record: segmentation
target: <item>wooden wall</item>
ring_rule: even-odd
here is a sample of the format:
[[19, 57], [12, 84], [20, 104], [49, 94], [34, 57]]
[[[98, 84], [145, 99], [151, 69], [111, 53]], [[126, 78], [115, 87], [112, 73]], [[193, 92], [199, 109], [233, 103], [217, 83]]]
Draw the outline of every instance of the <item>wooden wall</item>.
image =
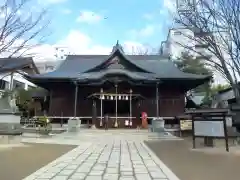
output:
[[[49, 113], [50, 116], [74, 116], [74, 106], [75, 86], [72, 84], [65, 84], [67, 85], [53, 86], [50, 93], [51, 95], [51, 99]], [[156, 86], [149, 87], [145, 86], [137, 87], [132, 87], [129, 84], [123, 83], [118, 86], [118, 93], [128, 93], [131, 87], [134, 94], [141, 94], [145, 99], [139, 101], [134, 99], [132, 109], [133, 116], [139, 117], [140, 112], [144, 111], [147, 112], [148, 116], [156, 116]], [[175, 87], [169, 87], [159, 86], [159, 112], [160, 116], [166, 117], [171, 116], [175, 116], [184, 113], [184, 92]], [[77, 116], [92, 116], [92, 108], [93, 100], [87, 97], [93, 93], [100, 93], [100, 87], [93, 87], [91, 86], [87, 87], [79, 86], [78, 95], [77, 112]], [[104, 92], [115, 93], [115, 88], [113, 84], [107, 84], [102, 87]], [[100, 101], [96, 99], [97, 111], [97, 116], [100, 116]]]

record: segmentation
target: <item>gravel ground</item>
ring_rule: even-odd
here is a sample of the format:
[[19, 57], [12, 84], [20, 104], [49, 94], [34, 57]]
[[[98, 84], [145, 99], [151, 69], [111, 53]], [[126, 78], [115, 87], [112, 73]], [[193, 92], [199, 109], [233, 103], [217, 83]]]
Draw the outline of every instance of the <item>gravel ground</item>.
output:
[[145, 142], [156, 154], [181, 180], [235, 180], [240, 179], [239, 166], [240, 168], [240, 157], [239, 153], [228, 153], [224, 152], [224, 147], [221, 153], [219, 153], [219, 148], [214, 154], [212, 150], [211, 153], [208, 153], [204, 150], [197, 151], [191, 149], [192, 145], [190, 140], [184, 140], [180, 141], [157, 141]]
[[25, 146], [16, 147], [12, 148], [1, 148], [0, 153], [0, 180], [20, 180], [31, 174], [42, 167], [69, 151], [76, 147], [77, 146], [63, 145], [57, 145], [35, 144], [27, 144], [26, 142]]

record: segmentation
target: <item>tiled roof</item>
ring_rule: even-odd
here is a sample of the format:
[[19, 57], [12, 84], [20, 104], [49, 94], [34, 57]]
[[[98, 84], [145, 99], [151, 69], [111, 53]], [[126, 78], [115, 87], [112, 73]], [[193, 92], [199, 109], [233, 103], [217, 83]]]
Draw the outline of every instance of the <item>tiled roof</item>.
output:
[[0, 58], [0, 73], [13, 71], [14, 70], [19, 70], [24, 68], [29, 67], [33, 69], [34, 69], [35, 72], [38, 73], [38, 71], [34, 63], [32, 58], [30, 57], [20, 57], [16, 58], [12, 57], [13, 58]]
[[[101, 77], [108, 73], [122, 73], [130, 77], [135, 78], [143, 77], [144, 76], [147, 80], [149, 77], [161, 80], [168, 79], [183, 79], [190, 80], [210, 78], [206, 76], [186, 73], [179, 70], [172, 61], [169, 60], [158, 55], [128, 55], [124, 54], [121, 49], [114, 47], [113, 52], [109, 55], [69, 55], [63, 63], [55, 71], [44, 74], [40, 74], [27, 77], [29, 79], [80, 79], [84, 77], [84, 79]], [[124, 59], [138, 68], [143, 72], [127, 72], [128, 70], [115, 69], [110, 71], [103, 70], [99, 72], [91, 72], [89, 71], [103, 64], [110, 59], [117, 54], [121, 54]]]

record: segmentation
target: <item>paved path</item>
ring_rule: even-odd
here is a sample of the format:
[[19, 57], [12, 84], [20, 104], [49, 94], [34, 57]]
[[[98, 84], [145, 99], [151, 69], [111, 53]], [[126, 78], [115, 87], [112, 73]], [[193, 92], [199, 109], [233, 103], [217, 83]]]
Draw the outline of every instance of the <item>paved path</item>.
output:
[[[62, 139], [69, 140], [71, 136], [73, 138], [79, 138], [79, 146], [53, 162], [26, 178], [23, 180], [97, 180], [179, 180], [145, 145], [141, 139], [136, 137], [130, 133], [112, 133], [108, 132], [104, 133], [95, 134], [95, 138], [89, 138], [89, 134], [82, 135], [81, 139], [78, 135], [74, 136], [65, 134], [65, 136], [62, 135], [56, 136], [55, 140], [60, 137]], [[143, 134], [139, 134], [141, 138]]]

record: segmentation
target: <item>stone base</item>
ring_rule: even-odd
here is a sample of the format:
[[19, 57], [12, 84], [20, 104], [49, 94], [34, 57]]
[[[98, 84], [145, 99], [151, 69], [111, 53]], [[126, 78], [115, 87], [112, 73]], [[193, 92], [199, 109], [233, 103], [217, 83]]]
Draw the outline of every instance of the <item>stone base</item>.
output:
[[79, 132], [81, 123], [81, 120], [78, 118], [72, 118], [68, 120], [68, 127], [67, 131], [70, 132]]
[[91, 127], [91, 129], [97, 129], [95, 124], [94, 123]]
[[17, 144], [21, 143], [21, 136], [15, 136], [3, 135], [5, 136], [0, 136], [0, 145], [7, 144]]

